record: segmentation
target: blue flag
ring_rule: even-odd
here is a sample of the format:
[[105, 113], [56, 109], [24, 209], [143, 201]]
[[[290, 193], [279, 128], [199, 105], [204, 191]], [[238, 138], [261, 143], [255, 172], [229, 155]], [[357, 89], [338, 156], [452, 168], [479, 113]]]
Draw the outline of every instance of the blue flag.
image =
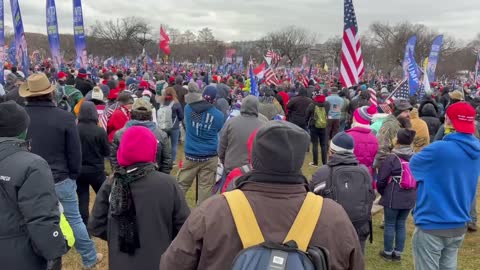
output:
[[419, 70], [417, 65], [412, 51], [410, 49], [409, 54], [409, 58], [408, 63], [409, 61], [408, 70], [408, 77], [410, 96], [415, 95], [417, 91], [419, 88]]
[[46, 22], [48, 38], [49, 43], [52, 56], [53, 63], [57, 71], [62, 62], [60, 54], [60, 41], [58, 29], [57, 16], [56, 11], [55, 0], [47, 0], [46, 9]]
[[405, 51], [403, 64], [404, 76], [405, 79], [408, 78], [409, 74], [408, 68], [409, 70], [409, 66], [410, 54], [409, 56], [410, 50], [412, 54], [415, 55], [415, 47], [417, 39], [418, 38], [414, 35], [407, 42]]
[[15, 39], [12, 39], [10, 43], [10, 45], [7, 51], [7, 58], [8, 62], [12, 63], [14, 65], [18, 64], [17, 63], [15, 58], [16, 54], [16, 50]]
[[250, 85], [251, 87], [250, 94], [255, 96], [258, 97], [259, 95], [259, 93], [257, 89], [257, 84], [254, 73], [253, 72], [253, 68], [251, 64], [250, 67], [250, 71], [249, 69], [250, 79]]
[[6, 56], [5, 51], [5, 45], [4, 26], [4, 4], [3, 0], [0, 0], [0, 21], [1, 19], [0, 26], [0, 75], [0, 83], [4, 85], [4, 65]]
[[84, 27], [83, 18], [83, 14], [81, 0], [73, 0], [73, 9], [74, 31], [74, 35], [76, 54], [76, 66], [79, 68], [86, 68], [88, 65], [88, 56], [86, 48], [85, 34]]
[[15, 44], [16, 48], [15, 63], [20, 70], [22, 70], [26, 77], [29, 73], [29, 66], [30, 64], [26, 40], [23, 25], [20, 8], [17, 0], [10, 0], [15, 36]]
[[443, 35], [438, 35], [434, 40], [432, 44], [432, 45], [428, 60], [427, 70], [429, 81], [431, 82], [435, 81], [435, 74], [436, 66], [438, 62], [439, 55], [443, 42]]

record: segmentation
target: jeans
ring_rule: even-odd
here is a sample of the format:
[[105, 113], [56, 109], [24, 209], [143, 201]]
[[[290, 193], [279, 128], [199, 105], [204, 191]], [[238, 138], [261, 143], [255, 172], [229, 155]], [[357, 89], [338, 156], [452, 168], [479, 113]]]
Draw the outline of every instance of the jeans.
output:
[[310, 133], [311, 141], [313, 149], [312, 148], [313, 158], [313, 163], [318, 166], [318, 148], [320, 142], [321, 151], [322, 165], [325, 165], [327, 161], [327, 133], [325, 128], [321, 129], [322, 128], [311, 127], [310, 129]]
[[340, 119], [328, 119], [328, 136], [329, 140], [332, 140], [335, 135], [339, 132], [340, 123]]
[[415, 268], [417, 270], [453, 270], [457, 269], [457, 261], [458, 251], [463, 242], [465, 235], [458, 237], [439, 237], [424, 232], [420, 229], [416, 228], [412, 240], [412, 245]]
[[58, 198], [63, 207], [65, 216], [73, 231], [75, 239], [75, 243], [74, 245], [77, 251], [81, 256], [84, 267], [91, 267], [96, 264], [97, 254], [94, 242], [90, 239], [85, 225], [82, 220], [79, 209], [76, 191], [76, 181], [68, 178], [65, 180], [55, 184], [55, 190]]
[[339, 132], [342, 132], [346, 130], [346, 119], [341, 119], [340, 121]]
[[[406, 238], [406, 221], [410, 211], [409, 209], [393, 209], [385, 207], [384, 210], [384, 217], [385, 221], [384, 230], [384, 251], [388, 254], [394, 251], [397, 254], [401, 254], [404, 250]], [[395, 239], [395, 248], [393, 245]]]
[[177, 151], [178, 146], [180, 137], [180, 129], [173, 129], [168, 132], [168, 136], [169, 136], [171, 141], [172, 157], [172, 162], [174, 162], [176, 161]]
[[185, 195], [192, 185], [195, 178], [198, 176], [198, 183], [197, 205], [210, 197], [212, 193], [212, 189], [215, 183], [216, 177], [217, 167], [218, 161], [218, 157], [211, 157], [208, 161], [200, 162], [185, 160], [183, 164], [183, 168], [178, 172], [177, 179], [180, 188]]
[[89, 214], [89, 208], [90, 192], [89, 187], [91, 186], [96, 194], [106, 179], [105, 172], [101, 171], [94, 173], [81, 173], [76, 181], [77, 187], [76, 191], [78, 196], [80, 214], [85, 225], [87, 226], [88, 222]]

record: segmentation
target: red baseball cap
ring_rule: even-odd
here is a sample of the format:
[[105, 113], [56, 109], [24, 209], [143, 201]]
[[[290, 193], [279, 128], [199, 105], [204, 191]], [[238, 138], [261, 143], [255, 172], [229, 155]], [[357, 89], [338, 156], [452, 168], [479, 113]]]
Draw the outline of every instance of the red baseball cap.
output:
[[149, 89], [149, 83], [146, 81], [141, 81], [138, 87], [140, 89]]
[[67, 75], [67, 74], [61, 71], [60, 71], [57, 76], [59, 80], [64, 79], [66, 79]]
[[475, 134], [475, 120], [476, 112], [474, 108], [470, 104], [466, 102], [458, 102], [450, 106], [449, 106], [446, 112], [447, 116], [451, 121], [454, 128], [457, 132], [469, 134]]

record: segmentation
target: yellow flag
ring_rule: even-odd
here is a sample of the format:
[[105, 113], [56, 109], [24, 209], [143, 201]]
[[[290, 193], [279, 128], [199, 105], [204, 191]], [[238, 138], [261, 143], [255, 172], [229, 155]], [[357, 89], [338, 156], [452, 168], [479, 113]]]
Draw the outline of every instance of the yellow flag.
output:
[[428, 57], [426, 57], [423, 63], [423, 69], [427, 69], [428, 63]]
[[325, 62], [324, 66], [323, 70], [324, 68], [324, 71], [328, 72], [329, 70], [329, 68], [327, 64]]

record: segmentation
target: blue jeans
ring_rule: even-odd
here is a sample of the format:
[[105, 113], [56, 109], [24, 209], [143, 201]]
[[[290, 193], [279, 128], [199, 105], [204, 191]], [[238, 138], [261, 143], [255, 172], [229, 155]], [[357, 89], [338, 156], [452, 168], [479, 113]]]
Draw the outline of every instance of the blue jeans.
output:
[[[389, 254], [394, 251], [397, 254], [401, 254], [404, 250], [406, 238], [406, 221], [409, 214], [411, 210], [395, 209], [388, 208], [384, 207], [384, 219], [385, 224], [384, 231], [384, 251]], [[395, 239], [395, 248], [393, 245]]]
[[465, 235], [458, 237], [439, 237], [424, 232], [420, 229], [417, 228], [413, 234], [412, 245], [415, 267], [416, 270], [453, 270], [457, 269], [457, 263], [458, 251], [463, 242]]
[[80, 214], [76, 190], [77, 188], [76, 181], [71, 179], [67, 179], [55, 184], [55, 190], [58, 198], [63, 207], [65, 216], [73, 231], [75, 238], [75, 242], [74, 246], [82, 258], [83, 265], [88, 268], [93, 266], [96, 264], [97, 254], [94, 242], [90, 239], [85, 225]]
[[169, 135], [171, 141], [172, 157], [172, 162], [174, 162], [176, 161], [177, 151], [180, 135], [180, 129], [174, 129], [170, 130], [168, 135]]

